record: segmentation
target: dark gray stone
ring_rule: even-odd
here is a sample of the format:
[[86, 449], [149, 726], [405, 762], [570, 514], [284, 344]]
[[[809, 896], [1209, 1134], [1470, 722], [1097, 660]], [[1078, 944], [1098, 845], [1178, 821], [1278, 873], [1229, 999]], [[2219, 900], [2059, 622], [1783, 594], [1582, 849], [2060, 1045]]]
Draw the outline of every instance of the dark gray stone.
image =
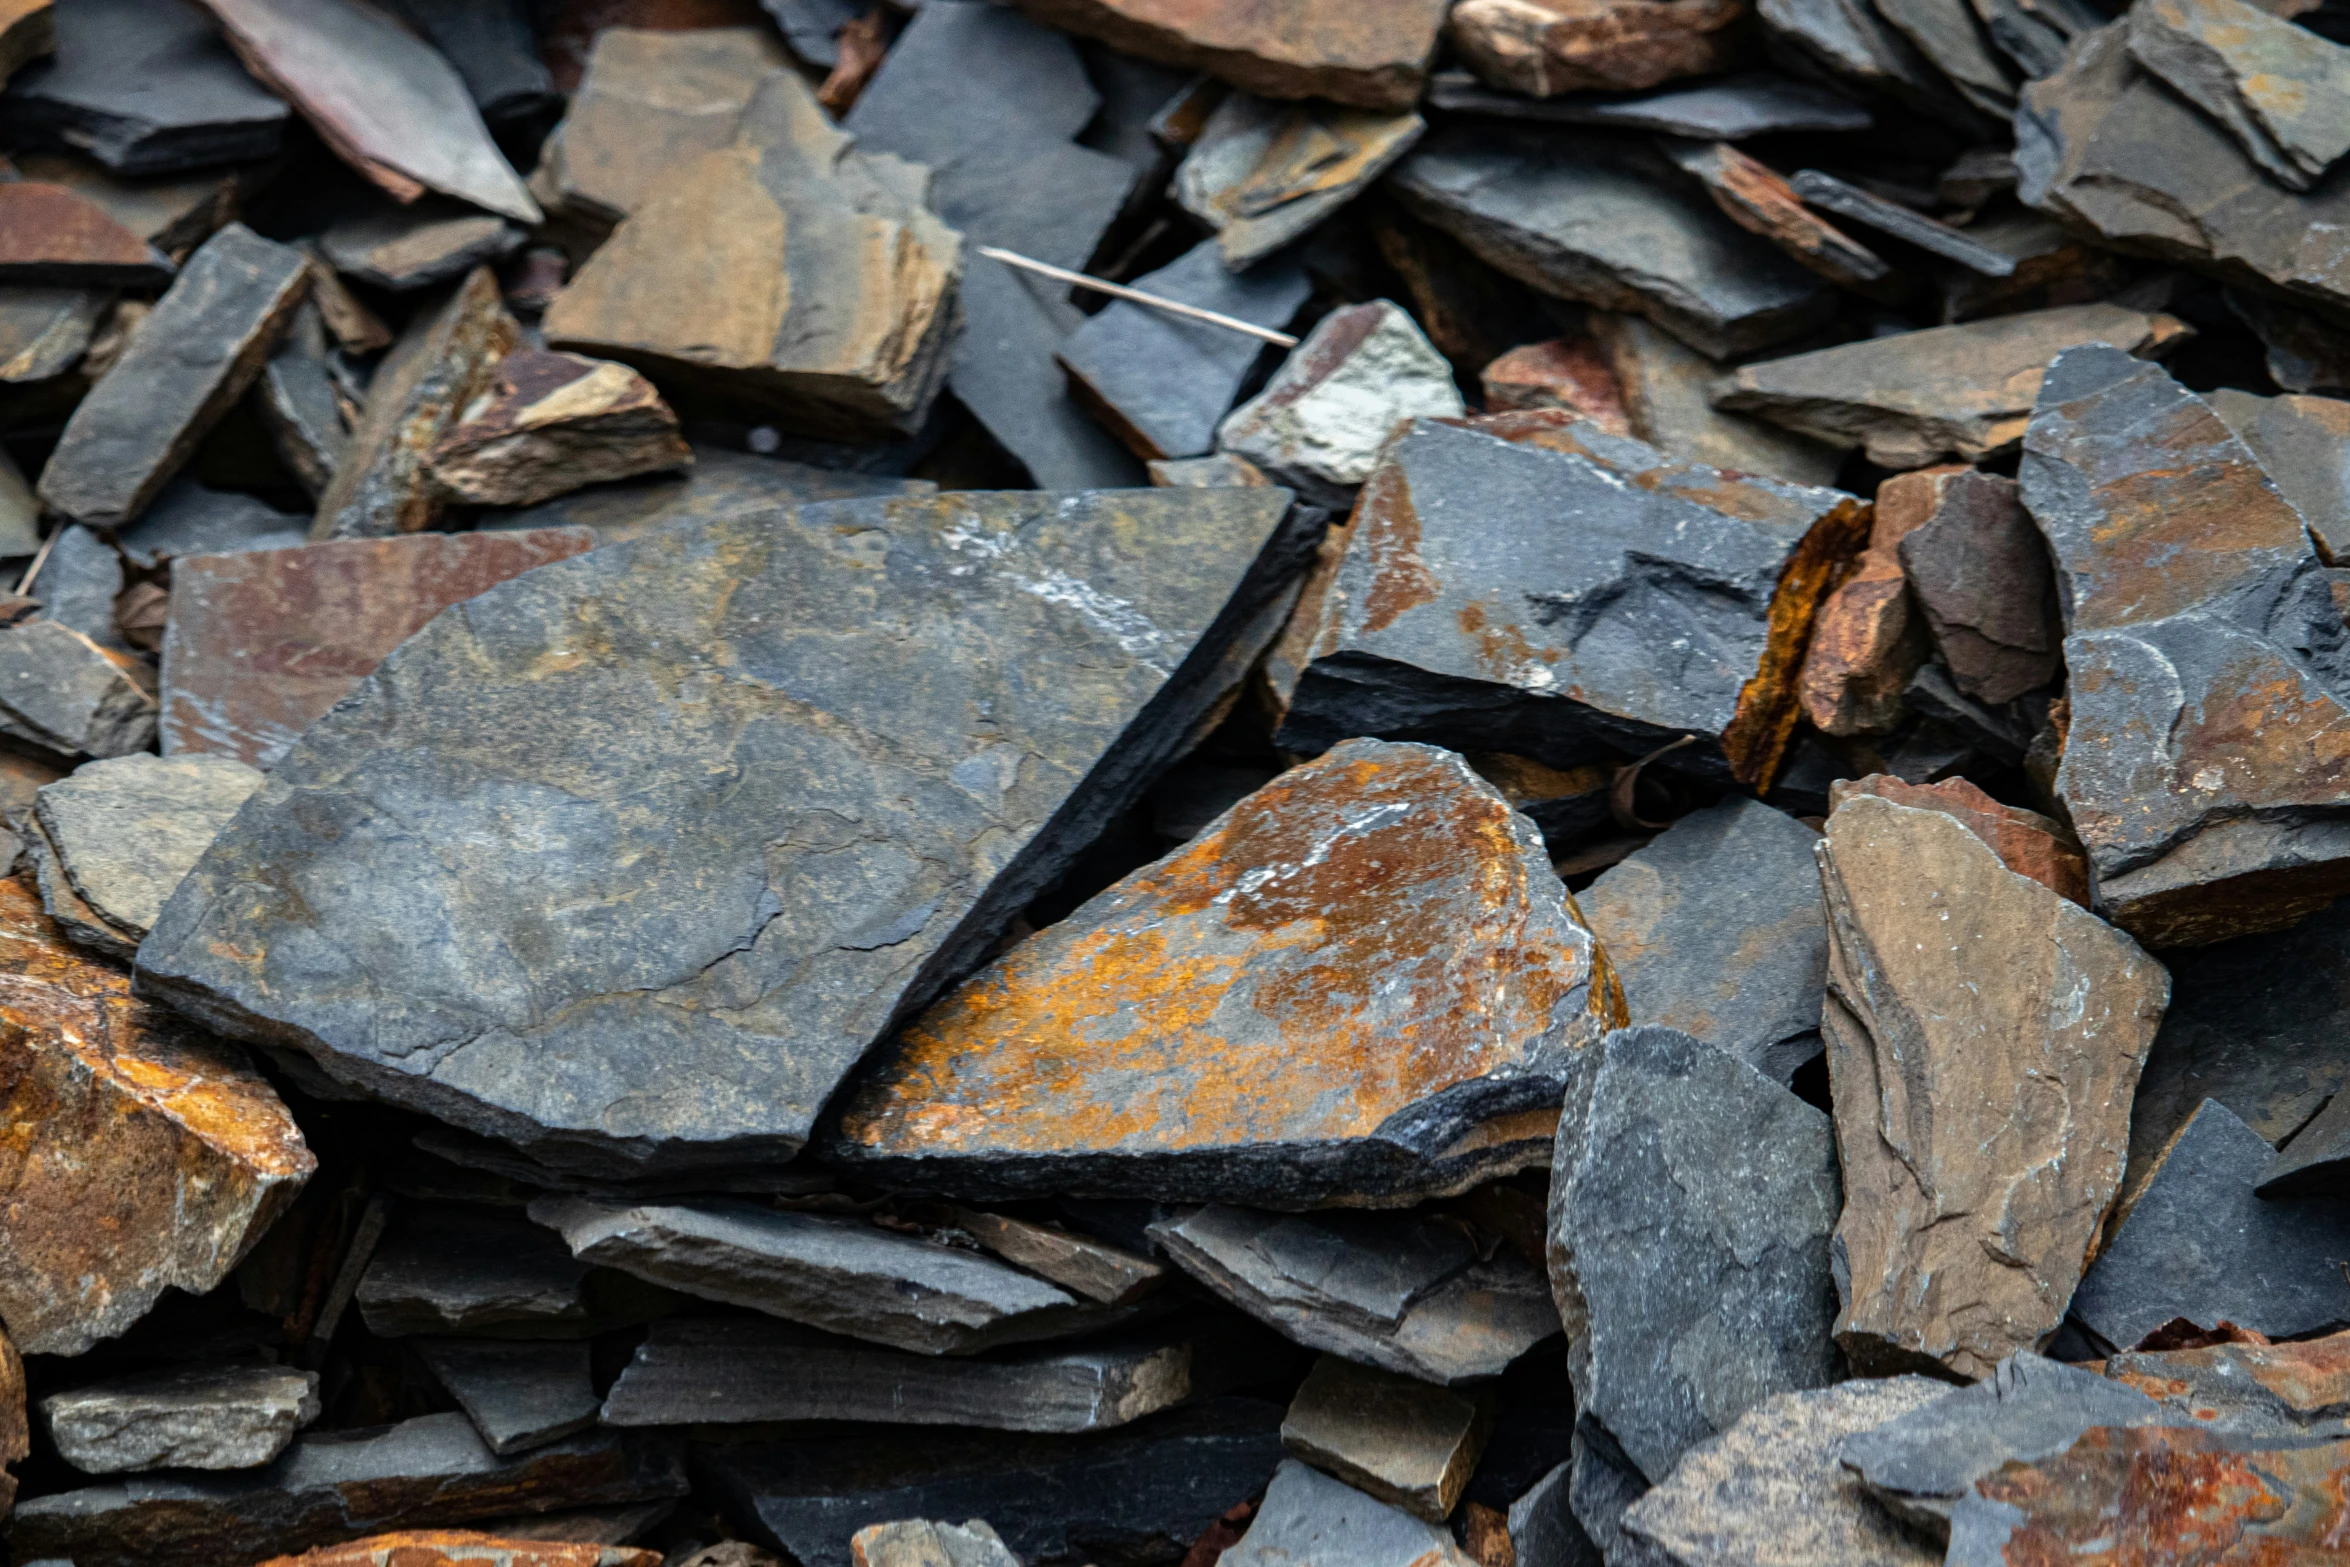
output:
[[1570, 1508], [1574, 1466], [1570, 1460], [1548, 1473], [1510, 1506], [1507, 1513], [1508, 1531], [1517, 1567], [1599, 1567], [1603, 1557]]
[[314, 300], [303, 303], [277, 350], [265, 365], [254, 391], [255, 405], [281, 461], [314, 499], [328, 487], [350, 441], [324, 320]]
[[2338, 1195], [2350, 1189], [2350, 1097], [2339, 1094], [2281, 1150], [2264, 1171], [2257, 1189], [2263, 1197], [2299, 1196], [2321, 1193]]
[[2247, 156], [2277, 182], [2294, 191], [2309, 190], [2350, 147], [2350, 50], [2288, 19], [2239, 0], [2157, 0], [2130, 10], [2126, 29], [2131, 57], [2226, 129]]
[[1471, 1559], [1460, 1552], [1446, 1529], [1361, 1492], [1294, 1459], [1285, 1459], [1277, 1468], [1245, 1536], [1219, 1558], [1227, 1567], [1469, 1567]]
[[119, 653], [131, 652], [116, 623], [114, 604], [123, 587], [123, 562], [114, 547], [93, 530], [77, 523], [62, 527], [29, 591], [40, 599], [43, 615], [84, 635], [98, 645]]
[[1797, 132], [1855, 132], [1868, 130], [1874, 121], [1868, 110], [1821, 86], [1765, 72], [1742, 73], [1628, 96], [1613, 94], [1538, 99], [1489, 87], [1465, 69], [1438, 72], [1431, 78], [1427, 106], [1454, 113], [1551, 123], [1591, 125], [1713, 141], [1737, 141], [1756, 136]]
[[77, 924], [103, 926], [98, 943], [127, 960], [185, 873], [261, 782], [260, 772], [228, 757], [202, 755], [161, 758], [143, 752], [86, 763], [70, 776], [41, 788], [28, 834], [49, 912], [80, 940], [88, 937]]
[[513, 222], [445, 198], [429, 198], [406, 207], [385, 203], [328, 226], [317, 242], [322, 255], [343, 275], [388, 291], [405, 292], [458, 278], [479, 264], [499, 262], [522, 246], [528, 231]]
[[1736, 226], [1699, 192], [1667, 183], [1645, 143], [1582, 133], [1518, 131], [1455, 126], [1434, 134], [1391, 173], [1387, 185], [1412, 212], [1453, 236], [1494, 267], [1547, 294], [1644, 316], [1717, 360], [1797, 336], [1824, 321], [1834, 311], [1834, 290], [1765, 241]]
[[114, 294], [109, 290], [94, 290], [0, 286], [0, 388], [42, 383], [67, 373], [80, 360]]
[[1169, 193], [1192, 216], [1217, 232], [1216, 245], [1226, 267], [1238, 271], [1251, 267], [1304, 237], [1362, 192], [1422, 138], [1427, 124], [1418, 113], [1384, 113], [1325, 104], [1280, 102], [1233, 91], [1212, 111], [1177, 170]]
[[495, 132], [543, 130], [545, 121], [562, 109], [563, 101], [540, 54], [528, 7], [523, 0], [393, 0], [393, 8], [442, 53], [458, 72], [486, 123]]
[[115, 532], [115, 543], [129, 563], [143, 571], [154, 570], [179, 557], [299, 546], [307, 541], [308, 518], [281, 513], [247, 494], [209, 489], [192, 479], [180, 478], [167, 485], [136, 522]]
[[828, 69], [837, 64], [839, 55], [837, 36], [842, 26], [866, 13], [863, 0], [760, 0], [764, 8], [773, 19], [796, 56], [810, 64]]
[[2066, 49], [2077, 39], [2108, 24], [2110, 17], [2085, 0], [1975, 0], [1974, 7], [1994, 45], [2012, 61], [2025, 78], [2036, 80], [2060, 70]]
[[2277, 1345], [2240, 1340], [2175, 1350], [2116, 1353], [2105, 1360], [2103, 1375], [2141, 1391], [2164, 1406], [2175, 1424], [2238, 1432], [2343, 1440], [2350, 1430], [2350, 1338], [2339, 1334]]
[[1989, 129], [1985, 116], [1968, 105], [1900, 32], [1896, 31], [1867, 0], [1758, 0], [1757, 13], [1773, 55], [1784, 57], [1791, 68], [1828, 76], [1864, 93], [1872, 101], [1895, 103], [1974, 137]]
[[589, 1346], [583, 1342], [512, 1343], [448, 1339], [426, 1341], [415, 1346], [422, 1361], [471, 1421], [492, 1452], [504, 1457], [546, 1445], [595, 1426], [600, 1403], [591, 1378]]
[[1847, 218], [1989, 277], [2005, 278], [2017, 271], [2016, 257], [1978, 242], [1961, 231], [1818, 170], [1805, 169], [1790, 177], [1790, 186], [1807, 205]]
[[2027, 722], [2008, 709], [1987, 707], [1960, 690], [1946, 665], [1931, 662], [1921, 665], [1902, 692], [1903, 706], [1959, 737], [1970, 747], [2003, 764], [2020, 764], [2033, 736]]
[[2262, 1199], [2255, 1193], [2275, 1150], [2224, 1105], [2207, 1099], [2169, 1145], [2072, 1298], [2072, 1316], [2114, 1348], [2129, 1349], [2155, 1328], [2180, 1315], [2207, 1326], [2223, 1319], [2274, 1338], [2306, 1335], [2350, 1323], [2350, 1284], [2339, 1259], [2350, 1258], [2350, 1215], [2325, 1198]]
[[678, 522], [744, 516], [809, 502], [937, 493], [931, 481], [872, 476], [706, 446], [696, 446], [691, 469], [595, 486], [528, 507], [484, 512], [477, 527], [490, 531], [519, 531], [562, 526], [583, 526], [594, 532], [599, 546], [625, 541]]
[[1568, 1467], [1568, 1501], [1573, 1517], [1607, 1567], [1651, 1567], [1659, 1558], [1648, 1542], [1623, 1532], [1623, 1515], [1649, 1488], [1648, 1482], [1615, 1445], [1611, 1436], [1588, 1422], [1578, 1421]]
[[157, 702], [110, 654], [86, 637], [53, 620], [36, 618], [0, 629], [0, 733], [60, 757], [115, 757], [147, 749], [154, 742]]
[[355, 1298], [369, 1331], [381, 1337], [450, 1335], [509, 1338], [581, 1338], [659, 1313], [681, 1297], [575, 1259], [557, 1236], [511, 1212], [449, 1205], [404, 1203], [395, 1209], [392, 1222], [357, 1287]]
[[44, 1397], [39, 1407], [60, 1457], [85, 1473], [110, 1474], [163, 1468], [221, 1470], [256, 1468], [273, 1460], [320, 1411], [318, 1373], [269, 1364], [188, 1366], [112, 1379]]
[[[1196, 720], [1242, 675], [1223, 655], [1294, 572], [1312, 540], [1277, 489], [982, 495], [837, 503], [687, 522], [503, 582], [411, 638], [273, 768], [268, 785], [192, 874], [145, 947], [145, 979], [229, 1031], [307, 1049], [331, 1075], [564, 1166], [639, 1173], [788, 1157], [857, 1059], [911, 1010], [976, 963], [1000, 930], [1161, 768]], [[462, 867], [437, 861], [426, 837], [475, 842]], [[224, 940], [249, 944], [252, 971], [225, 959]], [[548, 1074], [543, 1053], [558, 1035], [568, 1068]]]
[[2338, 395], [2350, 390], [2350, 333], [2333, 321], [2252, 289], [2229, 287], [2222, 294], [2231, 311], [2259, 337], [2266, 351], [2265, 360], [2270, 377], [2287, 392]]
[[120, 174], [152, 174], [274, 157], [290, 114], [286, 104], [247, 75], [208, 16], [183, 0], [59, 0], [54, 8], [55, 54], [15, 74], [0, 97], [0, 134], [12, 147], [38, 145], [86, 151]]
[[2350, 401], [2329, 397], [2297, 396], [2261, 397], [2232, 388], [2220, 388], [2204, 396], [2211, 408], [2252, 451], [2261, 466], [2314, 532], [2328, 557], [2336, 561], [2350, 559]]
[[1993, 705], [2006, 703], [2053, 680], [2061, 670], [2062, 628], [2047, 551], [2011, 480], [1971, 471], [1954, 477], [1942, 490], [1931, 517], [1903, 537], [1897, 547], [1903, 574], [1958, 690], [1971, 699]]
[[1968, 0], [1873, 0], [1880, 16], [1909, 40], [1966, 102], [1994, 123], [2004, 120], [2014, 108], [2016, 81], [2004, 57], [1994, 49]]

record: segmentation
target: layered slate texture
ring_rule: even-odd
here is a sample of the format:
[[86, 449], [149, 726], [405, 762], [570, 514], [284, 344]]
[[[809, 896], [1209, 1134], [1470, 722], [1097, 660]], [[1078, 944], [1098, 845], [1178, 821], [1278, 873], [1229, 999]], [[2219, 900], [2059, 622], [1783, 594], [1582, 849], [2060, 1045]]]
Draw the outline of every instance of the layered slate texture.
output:
[[977, 958], [983, 945], [1136, 791], [1233, 675], [1220, 659], [1311, 544], [1287, 528], [1287, 492], [1261, 489], [946, 496], [833, 503], [687, 522], [529, 573], [442, 615], [403, 646], [276, 765], [269, 784], [191, 873], [143, 949], [144, 981], [225, 1030], [307, 1050], [337, 1079], [577, 1168], [673, 1167], [788, 1155], [803, 1143], [817, 1109], [873, 1040]]
[[1846, 562], [1866, 543], [1870, 508], [1849, 494], [1671, 460], [1654, 448], [1551, 413], [1513, 413], [1463, 424], [1425, 419], [1410, 426], [1366, 485], [1282, 733], [1284, 747], [1311, 752], [1360, 734], [1520, 754], [1563, 768], [1695, 737], [1662, 762], [1714, 780], [1768, 787], [1800, 714], [1797, 680], [1814, 613]]
[[1539, 832], [1456, 755], [1425, 746], [1357, 739], [1271, 782], [1173, 855], [1137, 872], [1014, 950], [921, 1016], [847, 1106], [840, 1152], [930, 1186], [984, 1193], [1082, 1191], [1304, 1206], [1335, 1197], [1436, 1195], [1542, 1160], [1569, 1065], [1584, 1046], [1622, 1019], [1621, 992], [1548, 860]]
[[2050, 545], [2065, 624], [2071, 719], [2056, 787], [2093, 862], [2100, 911], [2152, 947], [2194, 945], [2292, 925], [2350, 887], [2350, 708], [2345, 706], [2345, 634], [2329, 578], [2299, 513], [2210, 406], [2158, 369], [2101, 346], [2060, 355], [2046, 376], [2021, 467], [2022, 498]]

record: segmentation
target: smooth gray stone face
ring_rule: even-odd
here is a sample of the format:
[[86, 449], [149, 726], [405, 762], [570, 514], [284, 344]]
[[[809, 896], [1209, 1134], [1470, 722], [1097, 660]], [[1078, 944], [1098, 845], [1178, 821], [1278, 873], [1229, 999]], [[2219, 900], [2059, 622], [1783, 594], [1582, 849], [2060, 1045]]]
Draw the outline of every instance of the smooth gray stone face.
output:
[[44, 616], [83, 634], [102, 647], [119, 652], [131, 651], [117, 627], [113, 603], [123, 588], [122, 560], [113, 547], [88, 527], [72, 523], [61, 530], [34, 583], [34, 595], [40, 599]]
[[495, 133], [561, 109], [564, 99], [554, 91], [551, 75], [539, 52], [526, 0], [395, 0], [394, 8], [455, 66], [485, 120]]
[[1793, 190], [1808, 205], [1854, 221], [1910, 243], [1985, 276], [2005, 279], [2017, 270], [2016, 258], [1979, 242], [1960, 231], [1825, 173], [1810, 169], [1799, 171], [1790, 182]]
[[0, 134], [13, 146], [46, 145], [86, 151], [120, 174], [152, 174], [275, 157], [289, 113], [286, 104], [249, 77], [201, 9], [178, 0], [59, 0], [54, 12], [57, 53], [15, 74], [0, 97]]
[[1507, 1512], [1508, 1530], [1518, 1567], [1600, 1567], [1603, 1558], [1571, 1510], [1572, 1460], [1550, 1471], [1511, 1505]]
[[1661, 1482], [1688, 1447], [1726, 1430], [1747, 1410], [1770, 1395], [1825, 1386], [1839, 1369], [1832, 1337], [1837, 1301], [1828, 1255], [1842, 1200], [1830, 1118], [1726, 1051], [1665, 1027], [1637, 1027], [1613, 1032], [1594, 1048], [1569, 1088], [1553, 1163], [1549, 1237], [1551, 1282], [1571, 1339], [1569, 1363], [1581, 1418], [1599, 1422], [1651, 1482]]
[[1371, 1497], [1296, 1460], [1282, 1461], [1245, 1536], [1219, 1559], [1227, 1567], [1464, 1567], [1469, 1559], [1459, 1552], [1446, 1529]]
[[825, 504], [687, 522], [513, 578], [432, 621], [305, 734], [176, 895], [144, 948], [143, 979], [223, 1031], [305, 1049], [337, 1079], [570, 1168], [647, 1173], [788, 1157], [852, 1066], [898, 1020], [976, 962], [991, 939], [1143, 786], [1240, 673], [1219, 659], [1311, 547], [1282, 490], [1023, 493]]
[[493, 1453], [509, 1455], [549, 1444], [596, 1425], [599, 1403], [590, 1374], [589, 1346], [583, 1342], [524, 1343], [434, 1339], [417, 1345], [419, 1356], [473, 1424]]
[[180, 478], [167, 485], [136, 522], [117, 531], [116, 542], [128, 562], [145, 571], [181, 556], [291, 547], [307, 542], [308, 519], [279, 512], [250, 496], [238, 492], [210, 490], [191, 478]]
[[2209, 1325], [2223, 1319], [2273, 1338], [2304, 1336], [2350, 1323], [2350, 1285], [2336, 1259], [2350, 1258], [2350, 1218], [2333, 1199], [2263, 1199], [2254, 1193], [2272, 1161], [2274, 1150], [2223, 1104], [2207, 1100], [2183, 1129], [2073, 1296], [2072, 1313], [2079, 1321], [2115, 1348], [2127, 1349], [2174, 1316]]
[[1637, 96], [1609, 95], [1536, 99], [1488, 87], [1468, 71], [1438, 71], [1431, 79], [1428, 106], [1455, 113], [1566, 124], [1586, 124], [1713, 141], [1736, 141], [1759, 135], [1802, 131], [1831, 132], [1866, 131], [1874, 121], [1868, 110], [1825, 88], [1764, 72], [1744, 73], [1672, 87]]
[[332, 224], [319, 238], [319, 249], [338, 272], [381, 288], [401, 293], [460, 277], [477, 265], [498, 262], [520, 247], [528, 231], [516, 224], [445, 199], [404, 207], [387, 205]]
[[154, 741], [157, 703], [93, 642], [56, 621], [36, 618], [0, 630], [0, 732], [63, 757], [114, 757], [144, 750]]
[[84, 1473], [105, 1474], [168, 1468], [219, 1470], [255, 1468], [272, 1461], [320, 1411], [317, 1373], [266, 1365], [196, 1366], [117, 1379], [42, 1398], [40, 1410], [61, 1457]]
[[558, 1237], [512, 1213], [442, 1205], [402, 1204], [357, 1287], [355, 1298], [369, 1331], [386, 1338], [413, 1334], [478, 1333], [584, 1336], [598, 1329], [588, 1298], [589, 1265], [573, 1259]]
[[42, 787], [35, 807], [47, 843], [79, 898], [134, 943], [147, 931], [179, 881], [262, 781], [260, 772], [230, 758], [198, 755], [165, 759], [142, 753], [85, 764], [69, 777]]
[[1615, 1445], [1612, 1438], [1586, 1421], [1577, 1421], [1568, 1468], [1568, 1501], [1573, 1517], [1607, 1567], [1651, 1567], [1661, 1559], [1655, 1547], [1623, 1530], [1624, 1513], [1650, 1488], [1647, 1481]]

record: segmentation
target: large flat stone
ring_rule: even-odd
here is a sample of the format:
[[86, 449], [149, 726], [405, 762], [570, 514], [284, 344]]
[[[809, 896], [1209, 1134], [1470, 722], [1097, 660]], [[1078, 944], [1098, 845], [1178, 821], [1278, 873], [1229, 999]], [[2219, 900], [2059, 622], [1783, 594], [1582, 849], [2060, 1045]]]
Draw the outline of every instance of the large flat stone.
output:
[[114, 1379], [46, 1397], [40, 1402], [46, 1428], [61, 1457], [84, 1473], [106, 1474], [159, 1469], [235, 1470], [259, 1467], [272, 1461], [320, 1411], [318, 1373], [258, 1364], [193, 1366]]
[[96, 203], [65, 187], [28, 178], [0, 185], [0, 282], [38, 286], [147, 288], [167, 285], [175, 271], [169, 259], [119, 223]]
[[52, 871], [70, 885], [70, 895], [110, 928], [120, 944], [116, 954], [127, 959], [185, 873], [261, 781], [259, 772], [232, 759], [204, 755], [165, 759], [139, 753], [85, 764], [69, 777], [42, 788], [34, 811], [46, 858], [41, 859], [45, 898], [53, 918], [65, 918], [47, 894]]
[[2313, 1340], [2275, 1345], [2241, 1342], [2165, 1351], [2118, 1353], [2107, 1358], [2103, 1374], [2159, 1401], [2173, 1413], [2172, 1423], [2190, 1423], [2210, 1429], [2255, 1430], [2339, 1439], [2350, 1435], [2350, 1335], [2334, 1334]]
[[0, 101], [0, 128], [12, 145], [73, 146], [122, 174], [153, 174], [276, 156], [290, 114], [285, 103], [249, 77], [204, 15], [181, 0], [74, 0], [54, 9], [55, 54], [13, 74]]
[[2130, 13], [2127, 28], [2130, 57], [2223, 126], [2252, 161], [2279, 184], [2296, 191], [2309, 190], [2350, 148], [2350, 49], [2242, 0], [2157, 0]]
[[1295, 105], [1234, 92], [1218, 105], [1183, 158], [1170, 191], [1181, 206], [1217, 233], [1216, 249], [1226, 267], [1238, 272], [1304, 236], [1364, 190], [1416, 144], [1427, 128], [1418, 113], [1384, 113], [1319, 104]]
[[1248, 92], [1275, 98], [1320, 98], [1371, 109], [1409, 109], [1420, 94], [1447, 8], [1443, 0], [1395, 0], [1372, 8], [1338, 0], [1297, 0], [1278, 8], [1230, 0], [1020, 0], [1025, 12], [1047, 25], [1099, 39], [1131, 54], [1213, 74]]
[[[1144, 784], [1237, 675], [1223, 655], [1301, 562], [1280, 490], [1123, 491], [1079, 497], [1018, 493], [840, 503], [684, 524], [526, 575], [431, 623], [276, 764], [269, 783], [183, 886], [145, 949], [145, 979], [226, 1026], [310, 1051], [330, 1074], [563, 1165], [645, 1169], [782, 1157], [805, 1142], [817, 1112], [868, 1047], [979, 958], [990, 940]], [[427, 870], [431, 852], [411, 824], [421, 809], [472, 847], [463, 866]], [[251, 932], [250, 969], [224, 958], [228, 930]], [[544, 1072], [545, 1041], [562, 1036], [571, 1067]], [[386, 993], [415, 998], [395, 1020]]]
[[1556, 1101], [1575, 1056], [1624, 1016], [1611, 976], [1550, 865], [1539, 834], [1458, 757], [1431, 748], [1355, 740], [1266, 785], [1173, 855], [1122, 880], [1072, 915], [1019, 945], [917, 1019], [847, 1101], [834, 1154], [895, 1183], [992, 1195], [1079, 1191], [1294, 1207], [1370, 1197], [1389, 1203], [1455, 1192], [1546, 1158]]
[[1275, 1472], [1255, 1516], [1239, 1543], [1225, 1550], [1219, 1560], [1233, 1567], [1471, 1567], [1471, 1562], [1441, 1525], [1419, 1518], [1353, 1488], [1294, 1459], [1285, 1459]]

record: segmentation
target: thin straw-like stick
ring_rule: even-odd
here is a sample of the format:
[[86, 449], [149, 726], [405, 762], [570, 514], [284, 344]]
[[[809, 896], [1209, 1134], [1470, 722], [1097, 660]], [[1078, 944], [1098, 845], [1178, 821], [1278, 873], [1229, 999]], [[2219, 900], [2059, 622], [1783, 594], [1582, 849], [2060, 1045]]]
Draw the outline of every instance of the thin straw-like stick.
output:
[[1206, 309], [1174, 301], [1038, 261], [1001, 248], [983, 245], [974, 247], [980, 255], [1077, 286], [1184, 317], [1199, 320], [1260, 339], [1285, 348], [1294, 348], [1299, 338]]
[[15, 587], [15, 595], [22, 596], [28, 594], [38, 574], [45, 564], [58, 540], [70, 523], [60, 522], [59, 526], [43, 541], [27, 569]]

